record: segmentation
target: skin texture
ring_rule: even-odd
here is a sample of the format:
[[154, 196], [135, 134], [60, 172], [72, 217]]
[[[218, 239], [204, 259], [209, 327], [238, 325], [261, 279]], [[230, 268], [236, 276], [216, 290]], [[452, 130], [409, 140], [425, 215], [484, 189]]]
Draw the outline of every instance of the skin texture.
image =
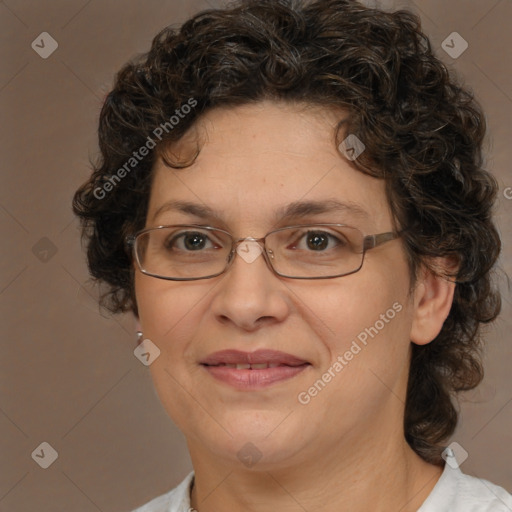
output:
[[[421, 271], [412, 295], [405, 251], [399, 238], [367, 252], [361, 271], [343, 278], [304, 281], [281, 278], [272, 273], [261, 256], [249, 264], [238, 256], [227, 273], [212, 279], [189, 282], [164, 281], [135, 272], [135, 285], [141, 330], [162, 352], [150, 367], [154, 383], [165, 409], [185, 435], [196, 475], [191, 505], [200, 512], [241, 510], [322, 511], [416, 511], [437, 482], [442, 470], [423, 461], [406, 445], [402, 427], [411, 343], [428, 343], [437, 335], [451, 308], [454, 284]], [[195, 223], [224, 228], [237, 237], [261, 237], [274, 228], [303, 223], [339, 222], [357, 227], [366, 235], [394, 230], [383, 181], [360, 173], [337, 151], [332, 132], [344, 113], [316, 106], [261, 102], [255, 105], [212, 110], [197, 124], [194, 136], [201, 138], [202, 150], [193, 165], [183, 169], [172, 169], [157, 161], [148, 211], [146, 227], [164, 224]], [[258, 391], [238, 391], [212, 378], [197, 362], [214, 351], [226, 349], [249, 351], [266, 348], [281, 350], [311, 362], [311, 366], [293, 378]], [[370, 327], [397, 302], [403, 308], [306, 406], [298, 402], [297, 395], [311, 387], [364, 329]], [[355, 203], [367, 212], [367, 218], [339, 211], [292, 219], [276, 219], [274, 210], [295, 201], [332, 199]], [[174, 211], [154, 214], [169, 200], [185, 200], [209, 206], [218, 212], [218, 218], [205, 219]], [[236, 455], [250, 441], [263, 455], [253, 467], [246, 467]], [[181, 156], [189, 150], [190, 136], [172, 150]]]

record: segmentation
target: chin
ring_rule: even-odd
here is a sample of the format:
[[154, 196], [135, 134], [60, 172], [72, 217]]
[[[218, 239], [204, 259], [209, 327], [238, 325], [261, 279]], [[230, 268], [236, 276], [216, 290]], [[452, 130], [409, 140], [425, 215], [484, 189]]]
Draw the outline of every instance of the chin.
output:
[[[241, 431], [236, 431], [232, 438], [224, 438], [223, 441], [212, 443], [211, 450], [217, 457], [226, 459], [226, 463], [239, 469], [245, 468], [252, 471], [264, 471], [275, 470], [281, 468], [285, 468], [291, 464], [294, 457], [300, 452], [302, 447], [297, 444], [293, 437], [273, 434], [267, 437], [260, 433], [258, 438], [252, 437], [245, 432]], [[204, 440], [207, 446], [208, 441]]]

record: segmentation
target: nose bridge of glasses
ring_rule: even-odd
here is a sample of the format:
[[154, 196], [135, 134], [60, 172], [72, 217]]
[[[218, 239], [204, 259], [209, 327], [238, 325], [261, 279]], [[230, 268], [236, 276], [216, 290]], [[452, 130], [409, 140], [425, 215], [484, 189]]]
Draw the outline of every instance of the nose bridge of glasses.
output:
[[233, 242], [233, 250], [247, 263], [251, 263], [257, 259], [264, 251], [264, 238], [259, 238], [248, 237], [244, 238], [238, 239]]

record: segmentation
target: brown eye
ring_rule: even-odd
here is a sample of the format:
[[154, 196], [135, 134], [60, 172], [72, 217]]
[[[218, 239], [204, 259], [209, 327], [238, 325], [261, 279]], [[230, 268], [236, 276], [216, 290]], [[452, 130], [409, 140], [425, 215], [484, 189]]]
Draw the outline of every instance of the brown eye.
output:
[[308, 250], [314, 252], [322, 252], [331, 249], [340, 248], [346, 245], [342, 239], [332, 233], [324, 231], [318, 231], [308, 231], [299, 237], [293, 248]]
[[171, 239], [166, 241], [165, 245], [167, 249], [175, 249], [187, 251], [198, 251], [207, 248], [212, 248], [213, 246], [212, 242], [206, 234], [199, 232], [185, 232], [172, 237]]
[[309, 249], [316, 250], [323, 250], [328, 247], [329, 241], [329, 237], [325, 234], [319, 233], [309, 234], [308, 232], [307, 245]]
[[183, 237], [185, 247], [189, 250], [196, 250], [204, 248], [206, 244], [207, 237], [205, 235], [198, 233], [188, 234]]

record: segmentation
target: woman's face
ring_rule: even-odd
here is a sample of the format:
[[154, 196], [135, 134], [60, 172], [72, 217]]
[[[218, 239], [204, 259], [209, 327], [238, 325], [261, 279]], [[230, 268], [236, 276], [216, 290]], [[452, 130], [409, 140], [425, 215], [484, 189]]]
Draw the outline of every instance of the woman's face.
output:
[[[413, 308], [408, 292], [410, 283], [407, 261], [400, 240], [394, 240], [369, 251], [359, 272], [339, 278], [318, 280], [296, 280], [273, 275], [261, 255], [252, 261], [237, 254], [228, 272], [215, 278], [188, 282], [168, 281], [136, 273], [136, 296], [144, 338], [150, 339], [162, 352], [150, 367], [156, 389], [168, 413], [187, 438], [192, 457], [199, 453], [208, 454], [229, 466], [260, 458], [258, 468], [277, 468], [310, 460], [346, 447], [366, 449], [378, 436], [395, 434], [402, 427]], [[196, 162], [186, 169], [170, 169], [158, 161], [155, 167], [146, 227], [171, 224], [200, 224], [226, 229], [236, 238], [261, 237], [273, 229], [291, 225], [317, 223], [341, 223], [359, 228], [366, 235], [392, 231], [392, 220], [386, 198], [384, 182], [359, 172], [334, 146], [333, 130], [341, 115], [329, 109], [264, 102], [255, 105], [209, 111], [198, 127], [205, 140]], [[296, 369], [211, 369], [203, 363], [207, 360], [221, 366], [223, 355], [213, 355], [226, 349], [249, 353], [264, 350], [280, 351], [305, 363]], [[275, 213], [294, 203], [313, 202], [325, 205], [334, 200], [357, 208], [340, 208], [283, 218]], [[189, 202], [213, 210], [215, 217], [205, 217], [162, 206], [174, 201]], [[252, 386], [246, 384], [247, 372], [260, 372], [278, 376], [276, 381], [262, 385], [262, 377]], [[285, 356], [273, 354], [277, 361]]]

